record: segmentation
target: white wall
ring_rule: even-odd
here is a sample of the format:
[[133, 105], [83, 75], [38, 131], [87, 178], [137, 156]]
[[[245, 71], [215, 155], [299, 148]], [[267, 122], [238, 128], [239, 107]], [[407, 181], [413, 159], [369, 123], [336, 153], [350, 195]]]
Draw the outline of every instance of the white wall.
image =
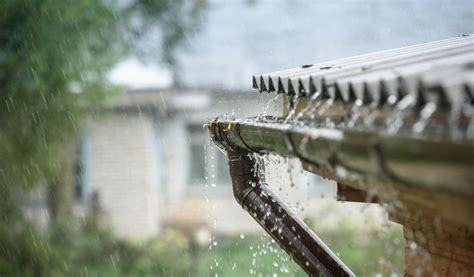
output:
[[139, 238], [157, 234], [159, 230], [158, 201], [158, 158], [156, 154], [153, 120], [145, 115], [115, 115], [103, 119], [93, 124], [90, 130], [88, 138], [89, 150], [88, 161], [88, 184], [90, 192], [98, 192], [102, 221], [111, 227], [119, 235], [126, 237]]
[[190, 161], [187, 136], [186, 122], [182, 114], [178, 114], [178, 115], [162, 121], [160, 131], [162, 135], [159, 139], [161, 140], [162, 150], [163, 153], [161, 162], [164, 169], [163, 176], [163, 188], [165, 209], [169, 209], [174, 206], [179, 204], [179, 200], [185, 193], [187, 185], [187, 175], [191, 161]]

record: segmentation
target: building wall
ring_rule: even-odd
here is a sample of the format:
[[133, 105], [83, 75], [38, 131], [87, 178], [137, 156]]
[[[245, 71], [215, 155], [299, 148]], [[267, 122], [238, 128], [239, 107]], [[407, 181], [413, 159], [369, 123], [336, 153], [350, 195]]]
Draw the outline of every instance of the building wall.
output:
[[180, 201], [187, 188], [187, 177], [190, 165], [193, 161], [190, 158], [188, 146], [188, 136], [185, 118], [179, 113], [178, 115], [165, 119], [160, 120], [160, 135], [159, 139], [163, 150], [163, 154], [160, 161], [164, 169], [162, 183], [163, 191], [163, 204], [166, 206], [162, 208], [164, 212], [177, 205], [180, 205]]
[[89, 193], [96, 196], [102, 221], [112, 228], [114, 232], [121, 236], [137, 238], [150, 236], [158, 233], [160, 226], [159, 217], [158, 188], [159, 166], [156, 148], [155, 131], [153, 121], [149, 116], [128, 114], [110, 116], [94, 123], [90, 129], [88, 137], [87, 185]]

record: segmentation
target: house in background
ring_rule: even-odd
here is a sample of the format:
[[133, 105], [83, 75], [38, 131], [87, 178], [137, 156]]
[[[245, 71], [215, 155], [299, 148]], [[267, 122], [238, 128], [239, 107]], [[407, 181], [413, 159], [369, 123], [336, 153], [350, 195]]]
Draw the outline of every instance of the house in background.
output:
[[[183, 90], [152, 90], [130, 91], [111, 102], [107, 107], [106, 116], [99, 118], [92, 123], [81, 140], [80, 161], [81, 167], [78, 190], [79, 200], [82, 206], [97, 205], [102, 224], [109, 227], [120, 236], [131, 238], [147, 237], [156, 235], [166, 228], [176, 228], [193, 235], [200, 232], [223, 234], [235, 234], [243, 232], [255, 232], [259, 229], [243, 210], [239, 208], [233, 198], [227, 164], [227, 160], [224, 154], [210, 144], [207, 132], [203, 125], [216, 115], [229, 116], [224, 114], [230, 111], [239, 116], [261, 115], [265, 113], [276, 113], [281, 110], [281, 100], [265, 94], [259, 96], [253, 92], [239, 92], [216, 90]], [[317, 193], [334, 191], [334, 186], [323, 185]], [[304, 179], [297, 183], [308, 184]], [[308, 190], [308, 186], [302, 186], [303, 191]]]

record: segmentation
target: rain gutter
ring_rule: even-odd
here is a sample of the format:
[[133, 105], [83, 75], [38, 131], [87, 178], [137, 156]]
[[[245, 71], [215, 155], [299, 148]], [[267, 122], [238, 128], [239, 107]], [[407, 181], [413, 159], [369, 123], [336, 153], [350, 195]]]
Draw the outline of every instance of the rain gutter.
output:
[[[229, 147], [244, 149], [249, 152], [262, 154], [271, 153], [283, 156], [297, 158], [306, 164], [346, 179], [351, 177], [368, 178], [379, 183], [387, 183], [413, 187], [435, 189], [451, 193], [470, 195], [474, 195], [472, 167], [474, 163], [474, 145], [468, 141], [450, 141], [436, 140], [420, 137], [381, 134], [377, 132], [359, 130], [315, 128], [307, 126], [294, 124], [281, 124], [277, 118], [268, 119], [220, 120], [214, 120], [209, 125], [211, 136], [217, 144], [224, 142]], [[348, 174], [339, 174], [342, 170]], [[419, 174], [423, 172], [429, 172], [429, 174]]]
[[234, 196], [237, 201], [293, 259], [303, 270], [311, 276], [356, 276], [351, 271], [324, 243], [289, 207], [274, 194], [259, 174], [259, 165], [252, 157], [253, 150], [242, 140], [243, 148], [229, 141], [225, 131], [227, 125], [214, 121], [208, 125], [213, 141], [223, 150], [227, 153]]

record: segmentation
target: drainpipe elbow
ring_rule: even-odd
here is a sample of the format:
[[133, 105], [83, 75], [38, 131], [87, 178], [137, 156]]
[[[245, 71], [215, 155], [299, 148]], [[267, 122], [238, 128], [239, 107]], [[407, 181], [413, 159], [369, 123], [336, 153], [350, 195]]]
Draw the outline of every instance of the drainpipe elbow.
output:
[[248, 151], [239, 149], [235, 150], [227, 149], [229, 168], [232, 181], [233, 193], [236, 200], [239, 204], [243, 206], [246, 196], [258, 185], [260, 181], [257, 175], [257, 167], [254, 160], [253, 161], [250, 154]]

